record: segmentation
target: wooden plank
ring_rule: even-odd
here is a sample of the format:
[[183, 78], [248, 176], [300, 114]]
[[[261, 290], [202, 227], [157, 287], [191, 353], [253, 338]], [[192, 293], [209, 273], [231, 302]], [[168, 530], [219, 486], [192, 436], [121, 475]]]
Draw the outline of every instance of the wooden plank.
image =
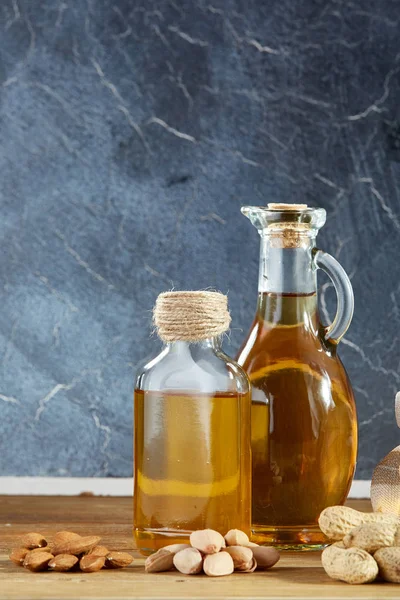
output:
[[[383, 583], [355, 586], [332, 581], [324, 572], [320, 563], [320, 553], [311, 552], [297, 553], [283, 553], [280, 563], [270, 571], [250, 574], [236, 574], [221, 578], [208, 578], [204, 576], [184, 576], [176, 572], [145, 575], [143, 567], [144, 559], [138, 556], [132, 566], [123, 570], [113, 570], [90, 574], [77, 573], [31, 573], [12, 564], [7, 558], [9, 548], [16, 545], [18, 537], [29, 531], [35, 530], [49, 536], [61, 529], [73, 530], [83, 534], [102, 534], [104, 543], [114, 549], [135, 550], [131, 533], [132, 521], [132, 500], [126, 498], [68, 497], [0, 497], [0, 597], [16, 600], [47, 598], [116, 599], [208, 598], [213, 597], [220, 599], [239, 598], [344, 598], [400, 598], [400, 586]], [[360, 510], [371, 510], [369, 501], [353, 501], [348, 504]]]

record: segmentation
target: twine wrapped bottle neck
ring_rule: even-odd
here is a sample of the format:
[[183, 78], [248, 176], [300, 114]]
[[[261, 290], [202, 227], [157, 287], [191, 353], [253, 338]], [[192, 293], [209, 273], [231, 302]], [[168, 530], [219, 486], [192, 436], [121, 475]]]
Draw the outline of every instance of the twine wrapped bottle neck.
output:
[[175, 292], [164, 292], [158, 296], [153, 312], [153, 321], [160, 339], [166, 343], [181, 341], [196, 342], [210, 338], [216, 337], [228, 330], [231, 319], [228, 308], [227, 297], [219, 292], [201, 291], [177, 291]]

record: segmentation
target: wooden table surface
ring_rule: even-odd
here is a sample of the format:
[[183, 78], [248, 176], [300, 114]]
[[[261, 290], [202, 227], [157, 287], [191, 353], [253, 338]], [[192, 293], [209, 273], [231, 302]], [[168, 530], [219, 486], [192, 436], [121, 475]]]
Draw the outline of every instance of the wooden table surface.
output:
[[[218, 578], [211, 578], [204, 576], [184, 576], [177, 572], [146, 574], [143, 566], [144, 560], [135, 550], [131, 533], [132, 511], [132, 500], [127, 498], [93, 497], [88, 496], [72, 497], [22, 497], [0, 496], [0, 598], [20, 599], [57, 598], [109, 598], [128, 599], [147, 598], [151, 599], [174, 598], [321, 598], [400, 598], [400, 586], [384, 583], [353, 586], [331, 580], [322, 569], [319, 552], [283, 553], [279, 564], [269, 571], [250, 574], [239, 574]], [[81, 572], [65, 573], [32, 573], [8, 561], [9, 549], [18, 545], [18, 538], [29, 531], [35, 531], [50, 537], [58, 530], [72, 530], [84, 535], [94, 534], [102, 536], [104, 544], [111, 549], [130, 551], [137, 557], [131, 567], [120, 570], [107, 570], [87, 575]], [[348, 504], [360, 510], [370, 510], [369, 501], [352, 501]]]

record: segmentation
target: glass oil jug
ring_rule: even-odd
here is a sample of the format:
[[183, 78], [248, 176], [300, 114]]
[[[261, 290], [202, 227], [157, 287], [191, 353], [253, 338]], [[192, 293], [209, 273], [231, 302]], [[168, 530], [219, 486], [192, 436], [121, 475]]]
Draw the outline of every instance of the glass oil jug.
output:
[[[241, 210], [257, 229], [261, 237], [261, 248], [257, 313], [249, 333], [239, 352], [237, 360], [249, 376], [252, 386], [252, 521], [253, 541], [295, 550], [317, 549], [328, 543], [317, 524], [319, 514], [325, 507], [343, 503], [347, 496], [355, 470], [357, 446], [357, 425], [354, 398], [348, 377], [337, 353], [337, 345], [349, 326], [353, 312], [353, 294], [351, 284], [344, 270], [334, 258], [315, 247], [316, 235], [327, 219], [325, 209], [304, 206], [272, 204], [266, 208], [246, 206]], [[337, 314], [329, 328], [322, 325], [318, 312], [316, 270], [323, 269], [332, 280], [337, 292]]]
[[221, 350], [221, 334], [228, 328], [230, 320], [226, 296], [216, 292], [166, 292], [158, 297], [154, 314], [158, 334], [165, 344], [162, 352], [140, 370], [137, 377], [134, 396], [135, 445], [134, 452], [134, 533], [138, 549], [146, 555], [168, 544], [188, 542], [191, 530], [212, 528], [224, 535], [230, 528], [239, 528], [251, 535], [251, 445], [250, 432], [251, 412], [250, 383], [244, 371]]

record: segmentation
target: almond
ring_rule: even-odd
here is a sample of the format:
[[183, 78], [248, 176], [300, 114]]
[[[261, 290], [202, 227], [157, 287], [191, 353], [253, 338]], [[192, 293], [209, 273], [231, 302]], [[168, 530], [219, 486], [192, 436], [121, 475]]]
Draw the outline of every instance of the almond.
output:
[[24, 560], [23, 566], [34, 572], [42, 571], [47, 569], [48, 564], [50, 560], [54, 558], [53, 554], [49, 553], [44, 550], [41, 552], [28, 552]]
[[78, 556], [78, 555], [89, 552], [91, 550], [98, 544], [101, 538], [97, 536], [88, 536], [86, 537], [81, 537], [67, 541], [63, 541], [56, 543], [52, 545], [52, 551], [54, 555], [63, 554], [70, 554]]
[[224, 551], [228, 553], [232, 557], [234, 565], [235, 570], [247, 572], [251, 566], [254, 559], [253, 554], [251, 549], [243, 546], [228, 546]]
[[166, 571], [170, 570], [173, 566], [173, 562], [174, 554], [171, 552], [163, 548], [161, 548], [155, 553], [146, 558], [145, 565], [145, 571], [149, 573]]
[[108, 556], [106, 555], [110, 552], [108, 548], [104, 546], [98, 545], [100, 546], [95, 546], [94, 548], [90, 550], [88, 554], [91, 556]]
[[198, 549], [192, 547], [184, 549], [176, 553], [173, 558], [173, 563], [178, 571], [184, 574], [191, 575], [200, 573], [202, 571], [203, 563], [203, 559], [202, 555]]
[[257, 562], [258, 569], [267, 569], [271, 567], [279, 561], [280, 555], [278, 551], [273, 547], [261, 546], [256, 547], [251, 548], [253, 555]]
[[48, 568], [53, 571], [60, 572], [65, 572], [71, 569], [77, 564], [78, 560], [76, 556], [68, 554], [59, 554], [50, 560], [48, 564]]
[[16, 564], [22, 566], [26, 555], [29, 551], [27, 548], [16, 548], [11, 551], [11, 552], [9, 556], [10, 560]]
[[82, 536], [76, 533], [67, 531], [61, 531], [56, 533], [52, 541], [50, 542], [49, 547], [50, 551], [53, 553], [54, 548], [56, 548], [61, 544], [63, 544], [80, 539]]
[[35, 548], [31, 550], [28, 550], [28, 553], [33, 554], [33, 553], [44, 552], [48, 552], [52, 553], [50, 546], [47, 546], [43, 548]]
[[204, 572], [209, 576], [224, 576], [233, 573], [234, 569], [234, 565], [232, 557], [226, 552], [222, 552], [215, 554], [210, 554], [205, 557], [203, 565]]
[[101, 556], [97, 556], [85, 555], [80, 560], [79, 566], [82, 571], [87, 573], [96, 572], [101, 570], [105, 564], [105, 557]]
[[76, 540], [82, 537], [78, 534], [73, 532], [65, 531], [61, 531], [56, 533], [53, 539], [53, 544], [56, 543], [65, 542], [69, 541]]
[[38, 533], [31, 532], [27, 534], [22, 538], [21, 543], [23, 547], [30, 549], [41, 548], [47, 546], [47, 542], [43, 535]]
[[217, 553], [226, 545], [223, 536], [218, 532], [211, 529], [205, 529], [201, 530], [193, 531], [190, 536], [190, 542], [192, 546], [197, 549], [206, 554], [210, 554]]
[[231, 529], [225, 536], [226, 546], [246, 546], [250, 543], [248, 535], [244, 532], [240, 530], [236, 529]]
[[[106, 556], [106, 566], [112, 568], [121, 568], [126, 567], [133, 562], [133, 557], [129, 553], [121, 552], [109, 552]], [[92, 554], [89, 555], [92, 556]]]

